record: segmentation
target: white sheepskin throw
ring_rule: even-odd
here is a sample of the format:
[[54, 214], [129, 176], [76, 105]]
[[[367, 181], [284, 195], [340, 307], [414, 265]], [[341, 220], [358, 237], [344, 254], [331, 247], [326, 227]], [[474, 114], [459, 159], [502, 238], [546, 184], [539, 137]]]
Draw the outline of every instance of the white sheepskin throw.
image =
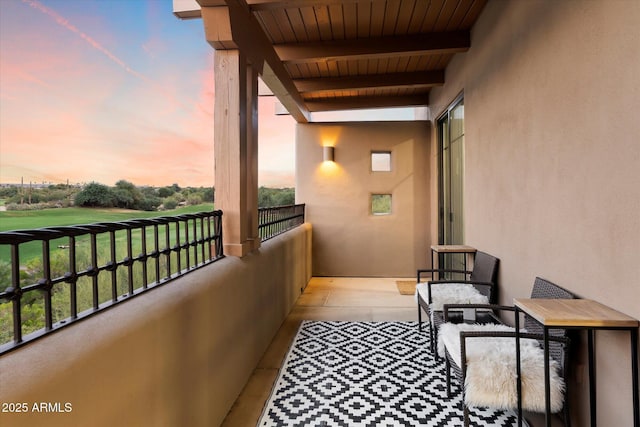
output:
[[[506, 410], [517, 408], [515, 338], [482, 337], [484, 338], [466, 338], [466, 352], [467, 370], [465, 380], [465, 403], [469, 406], [488, 407]], [[545, 412], [544, 362], [544, 352], [535, 339], [521, 339], [522, 407], [526, 410], [536, 412]], [[444, 357], [444, 346], [459, 367], [461, 365], [459, 331], [514, 331], [514, 328], [502, 325], [456, 324], [446, 323], [440, 327], [438, 339], [438, 353]], [[559, 367], [557, 362], [551, 358], [550, 368], [551, 400], [551, 411], [555, 413], [562, 410], [565, 386], [563, 379], [558, 375]]]
[[[455, 283], [449, 283], [445, 284], [432, 284], [431, 291], [432, 302], [430, 306], [431, 310], [436, 311], [443, 311], [443, 304], [487, 304], [488, 300], [487, 296], [483, 295], [473, 286], [469, 284]], [[424, 301], [428, 301], [428, 283], [419, 283], [416, 287], [416, 302], [418, 294]]]

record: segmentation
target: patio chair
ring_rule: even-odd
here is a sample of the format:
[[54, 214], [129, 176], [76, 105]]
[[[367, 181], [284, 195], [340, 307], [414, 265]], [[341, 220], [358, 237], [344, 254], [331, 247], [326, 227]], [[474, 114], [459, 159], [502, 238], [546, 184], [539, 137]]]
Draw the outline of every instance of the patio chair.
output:
[[[469, 308], [489, 310], [496, 312], [516, 312], [515, 308], [511, 306], [473, 304], [471, 305], [458, 304], [445, 306], [443, 312], [445, 322], [441, 327], [438, 344], [438, 353], [445, 358], [447, 381], [447, 395], [451, 397], [451, 370], [455, 374], [462, 389], [462, 404], [465, 426], [469, 425], [469, 406], [488, 407], [506, 410], [517, 410], [516, 375], [515, 329], [505, 324], [497, 324], [473, 325], [447, 322], [451, 309]], [[524, 328], [521, 332], [521, 360], [522, 406], [523, 410], [534, 412], [545, 412], [543, 366], [544, 368], [543, 328], [536, 320], [524, 314]], [[551, 406], [554, 413], [563, 412], [564, 426], [570, 426], [568, 402], [564, 397], [567, 393], [567, 371], [569, 356], [569, 341], [567, 330], [561, 329], [549, 330], [549, 354], [551, 358]], [[573, 299], [574, 295], [562, 288], [544, 279], [536, 277], [530, 298]]]
[[[442, 307], [446, 304], [479, 303], [484, 304], [491, 304], [497, 302], [497, 279], [499, 259], [479, 250], [476, 254], [472, 271], [436, 269], [425, 269], [417, 270], [417, 277], [416, 296], [418, 307], [419, 330], [422, 331], [422, 309], [428, 314], [431, 349], [435, 355], [435, 346], [439, 326], [443, 323]], [[432, 280], [425, 282], [420, 282], [422, 274], [437, 272], [442, 273], [465, 273], [465, 279], [459, 280], [452, 279], [448, 280]], [[494, 323], [499, 322], [492, 312], [486, 310], [476, 312], [476, 323]], [[462, 311], [456, 312], [451, 311], [450, 316], [450, 321], [459, 322], [463, 320]]]

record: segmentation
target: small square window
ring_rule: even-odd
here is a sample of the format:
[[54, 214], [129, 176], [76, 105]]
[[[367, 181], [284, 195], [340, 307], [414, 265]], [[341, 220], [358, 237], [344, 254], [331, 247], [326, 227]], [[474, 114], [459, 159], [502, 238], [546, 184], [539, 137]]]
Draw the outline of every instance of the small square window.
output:
[[371, 199], [371, 215], [391, 215], [392, 199], [391, 194], [372, 194]]
[[371, 171], [376, 172], [387, 172], [391, 171], [391, 152], [371, 152]]

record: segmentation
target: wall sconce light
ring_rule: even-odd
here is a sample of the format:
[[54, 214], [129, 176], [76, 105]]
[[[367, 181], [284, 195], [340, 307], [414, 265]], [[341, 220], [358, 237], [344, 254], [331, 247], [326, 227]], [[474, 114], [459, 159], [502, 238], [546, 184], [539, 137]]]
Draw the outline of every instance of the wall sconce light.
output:
[[323, 161], [326, 162], [334, 162], [334, 147], [332, 146], [324, 146], [323, 149]]

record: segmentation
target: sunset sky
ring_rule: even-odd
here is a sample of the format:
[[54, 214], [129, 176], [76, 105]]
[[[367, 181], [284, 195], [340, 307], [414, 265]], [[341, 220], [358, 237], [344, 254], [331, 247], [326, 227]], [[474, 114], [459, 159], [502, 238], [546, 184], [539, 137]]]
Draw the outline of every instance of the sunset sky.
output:
[[[69, 183], [96, 182], [112, 185], [121, 178], [139, 185], [155, 185], [208, 186], [214, 184], [213, 133], [213, 110], [214, 94], [213, 61], [214, 50], [206, 43], [201, 19], [182, 21], [172, 15], [172, 0], [0, 0], [0, 183], [38, 182]], [[294, 152], [294, 120], [288, 116], [274, 116], [272, 98], [260, 98], [259, 151], [260, 186], [293, 186]]]

